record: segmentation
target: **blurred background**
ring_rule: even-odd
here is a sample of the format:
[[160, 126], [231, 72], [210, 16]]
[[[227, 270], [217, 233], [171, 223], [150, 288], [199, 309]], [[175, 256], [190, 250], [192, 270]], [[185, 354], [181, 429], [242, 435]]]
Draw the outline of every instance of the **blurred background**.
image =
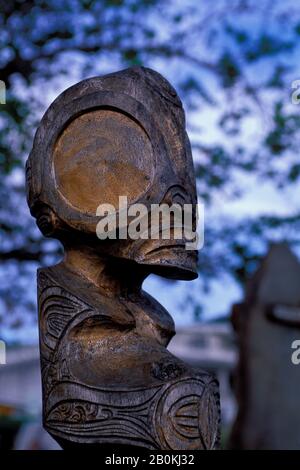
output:
[[[0, 447], [44, 449], [59, 447], [40, 429], [41, 401], [36, 298], [36, 268], [57, 262], [61, 255], [59, 243], [42, 237], [28, 211], [24, 190], [24, 166], [38, 122], [53, 99], [65, 89], [84, 78], [104, 74], [134, 65], [149, 66], [164, 75], [177, 89], [186, 109], [187, 127], [192, 145], [199, 199], [205, 204], [205, 241], [199, 257], [199, 279], [188, 283], [168, 281], [152, 275], [143, 286], [165, 306], [175, 319], [178, 333], [169, 348], [185, 360], [216, 373], [220, 381], [222, 398], [222, 446], [269, 448], [277, 447], [279, 438], [291, 425], [290, 416], [295, 409], [284, 411], [291, 375], [295, 395], [300, 386], [297, 368], [290, 360], [291, 341], [298, 338], [300, 278], [298, 269], [300, 214], [299, 202], [300, 188], [299, 132], [300, 106], [296, 80], [300, 79], [300, 1], [254, 0], [29, 0], [0, 1], [0, 78], [6, 86], [6, 102], [0, 106], [0, 338], [6, 344], [6, 364], [0, 364]], [[282, 406], [287, 428], [274, 424], [277, 434], [273, 439], [270, 429], [264, 428], [259, 437], [240, 439], [246, 429], [255, 428], [257, 408], [252, 406], [256, 399], [264, 411], [275, 386], [281, 390], [273, 405], [275, 409]], [[262, 321], [245, 332], [236, 317], [252, 319], [253, 310]], [[267, 350], [274, 350], [280, 342], [286, 348], [274, 358], [265, 356], [264, 338], [268, 338]], [[250, 394], [257, 381], [269, 381], [257, 399]], [[285, 306], [284, 314], [277, 312], [265, 315], [271, 305]], [[281, 366], [282, 371], [280, 383], [271, 382]], [[270, 423], [271, 408], [266, 415], [260, 411], [263, 421]], [[261, 348], [257, 350], [256, 331], [261, 335]], [[300, 449], [300, 435], [292, 444]], [[267, 306], [257, 313], [256, 304]], [[230, 431], [237, 416], [236, 431]], [[262, 372], [270, 369], [269, 379]], [[236, 308], [244, 302], [248, 308]], [[262, 368], [256, 373], [257, 363]]]

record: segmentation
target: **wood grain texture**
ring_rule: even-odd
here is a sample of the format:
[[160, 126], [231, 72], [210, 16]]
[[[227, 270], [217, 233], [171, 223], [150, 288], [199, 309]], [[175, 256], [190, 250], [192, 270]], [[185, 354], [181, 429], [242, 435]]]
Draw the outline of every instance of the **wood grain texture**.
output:
[[197, 200], [191, 151], [185, 128], [184, 112], [176, 92], [166, 80], [154, 71], [139, 66], [120, 72], [83, 81], [67, 90], [54, 101], [41, 121], [26, 168], [27, 194], [30, 209], [43, 235], [59, 239], [64, 247], [64, 258], [58, 265], [38, 270], [39, 326], [43, 392], [43, 412], [44, 426], [64, 448], [74, 447], [118, 445], [170, 450], [214, 449], [218, 446], [220, 413], [217, 381], [206, 372], [193, 369], [172, 355], [166, 347], [175, 333], [174, 323], [168, 312], [154, 299], [142, 289], [143, 280], [153, 272], [169, 278], [190, 280], [196, 277], [197, 252], [184, 250], [183, 240], [99, 240], [96, 235], [96, 208], [101, 203], [116, 204], [119, 195], [127, 195], [129, 203], [138, 202], [146, 205], [177, 202], [195, 204]]

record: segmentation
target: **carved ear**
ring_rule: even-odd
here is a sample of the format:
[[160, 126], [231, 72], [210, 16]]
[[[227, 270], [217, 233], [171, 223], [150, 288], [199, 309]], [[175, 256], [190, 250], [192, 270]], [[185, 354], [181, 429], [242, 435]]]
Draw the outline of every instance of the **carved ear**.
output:
[[58, 231], [61, 226], [61, 222], [60, 220], [55, 213], [51, 208], [47, 206], [43, 206], [37, 213], [36, 217], [37, 221], [37, 225], [44, 236], [49, 237], [53, 237]]

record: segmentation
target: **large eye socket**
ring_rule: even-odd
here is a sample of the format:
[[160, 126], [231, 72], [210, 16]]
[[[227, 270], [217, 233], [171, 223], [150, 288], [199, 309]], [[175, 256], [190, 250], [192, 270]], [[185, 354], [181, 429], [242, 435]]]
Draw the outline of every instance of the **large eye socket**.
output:
[[152, 146], [144, 129], [134, 120], [118, 111], [99, 109], [82, 115], [71, 122], [63, 132], [56, 143], [53, 162], [57, 188], [70, 204], [81, 211], [95, 215], [98, 205], [104, 203], [111, 204], [118, 208], [119, 196], [127, 196], [129, 204], [138, 199], [151, 185], [154, 175], [155, 165]]

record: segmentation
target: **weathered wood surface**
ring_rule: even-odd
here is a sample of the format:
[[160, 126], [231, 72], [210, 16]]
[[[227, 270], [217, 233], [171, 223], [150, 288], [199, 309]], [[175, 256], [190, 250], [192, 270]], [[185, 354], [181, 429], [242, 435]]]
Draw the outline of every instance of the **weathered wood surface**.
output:
[[149, 207], [151, 203], [196, 203], [195, 179], [189, 141], [185, 129], [184, 111], [176, 92], [163, 77], [151, 70], [137, 67], [105, 76], [85, 80], [67, 90], [54, 101], [41, 121], [27, 165], [28, 205], [43, 235], [59, 239], [64, 246], [65, 258], [56, 266], [40, 269], [38, 275], [40, 344], [43, 390], [43, 410], [44, 426], [64, 447], [90, 445], [125, 445], [145, 447], [151, 449], [211, 449], [218, 445], [219, 421], [219, 406], [218, 387], [214, 378], [205, 372], [191, 369], [165, 349], [175, 332], [172, 318], [159, 303], [142, 290], [142, 282], [151, 272], [177, 279], [195, 279], [197, 252], [185, 250], [181, 243], [173, 240], [99, 240], [96, 235], [96, 208], [101, 203], [116, 204], [119, 195], [127, 195], [129, 204], [137, 201]]

